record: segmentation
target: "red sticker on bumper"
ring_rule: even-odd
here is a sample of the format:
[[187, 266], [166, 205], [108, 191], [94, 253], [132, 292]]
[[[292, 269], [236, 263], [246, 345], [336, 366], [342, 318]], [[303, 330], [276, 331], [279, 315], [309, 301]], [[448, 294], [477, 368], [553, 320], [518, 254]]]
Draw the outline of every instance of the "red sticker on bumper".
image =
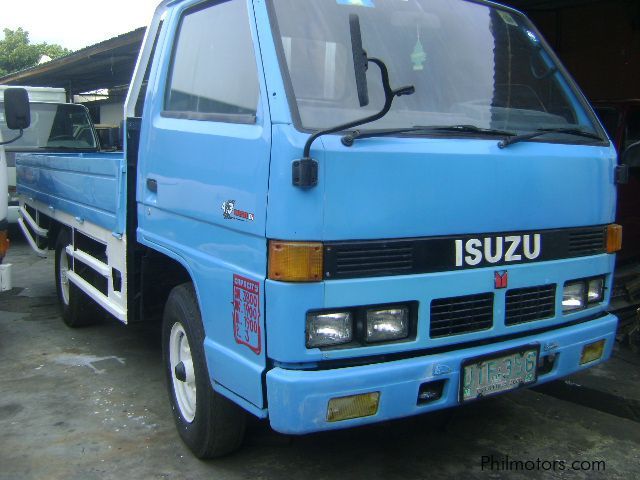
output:
[[234, 336], [237, 343], [245, 345], [257, 354], [261, 353], [260, 301], [259, 289], [260, 287], [259, 283], [250, 279], [234, 274], [233, 279], [233, 301], [234, 307], [233, 312]]

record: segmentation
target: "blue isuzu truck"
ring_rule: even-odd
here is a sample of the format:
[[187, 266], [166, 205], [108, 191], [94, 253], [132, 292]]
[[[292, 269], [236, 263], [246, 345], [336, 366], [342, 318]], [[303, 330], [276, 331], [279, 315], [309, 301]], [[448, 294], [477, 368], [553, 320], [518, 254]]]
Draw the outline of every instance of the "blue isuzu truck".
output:
[[164, 360], [170, 399], [179, 433], [196, 456], [209, 457], [231, 452], [241, 444], [247, 413], [267, 419], [276, 431], [295, 434], [351, 427], [467, 404], [515, 389], [551, 381], [602, 362], [612, 354], [617, 318], [607, 313], [615, 254], [620, 247], [621, 229], [613, 223], [620, 170], [615, 151], [583, 95], [530, 21], [513, 9], [481, 0], [167, 0], [160, 4], [147, 31], [126, 101], [125, 153], [105, 153], [75, 140], [84, 123], [65, 113], [45, 153], [17, 155], [22, 227], [40, 253], [55, 249], [55, 277], [65, 322], [72, 327], [92, 322], [99, 306], [124, 323], [162, 317]]

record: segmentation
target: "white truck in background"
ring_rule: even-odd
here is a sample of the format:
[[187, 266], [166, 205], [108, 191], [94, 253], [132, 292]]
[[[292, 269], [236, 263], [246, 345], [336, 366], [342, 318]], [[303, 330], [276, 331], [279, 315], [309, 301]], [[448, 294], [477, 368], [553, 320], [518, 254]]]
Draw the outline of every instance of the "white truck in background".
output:
[[17, 138], [15, 133], [8, 128], [5, 118], [5, 91], [16, 87], [4, 85], [0, 85], [0, 292], [12, 289], [11, 272], [11, 264], [2, 263], [9, 247], [8, 228], [10, 223], [16, 224], [19, 216], [19, 205], [16, 193], [16, 175], [15, 156], [17, 152], [30, 152], [37, 151], [45, 146], [42, 139], [48, 139], [52, 123], [51, 119], [57, 111], [53, 104], [64, 104], [67, 99], [64, 88], [44, 87], [18, 87], [25, 89], [28, 96], [30, 112], [24, 112], [31, 117], [31, 124], [22, 131]]
[[2, 134], [0, 131], [0, 291], [11, 289], [10, 272], [10, 266], [3, 264], [3, 260], [9, 245], [8, 236], [8, 224], [7, 217], [8, 213], [7, 172], [6, 161], [4, 151]]
[[[6, 175], [7, 189], [3, 187], [3, 181], [0, 177], [0, 192], [8, 191], [8, 211], [5, 217], [8, 222], [15, 224], [19, 216], [18, 198], [16, 192], [16, 177], [15, 156], [17, 152], [32, 152], [39, 151], [44, 146], [42, 142], [48, 138], [51, 122], [46, 120], [51, 109], [49, 104], [58, 103], [64, 103], [68, 100], [64, 88], [46, 87], [20, 87], [0, 85], [0, 141], [15, 137], [15, 133], [8, 129], [5, 121], [3, 97], [5, 90], [9, 88], [24, 88], [27, 92], [29, 98], [31, 114], [31, 125], [25, 131], [21, 138], [0, 150], [0, 168], [4, 173], [0, 175]], [[0, 215], [2, 215], [4, 201], [0, 201]]]

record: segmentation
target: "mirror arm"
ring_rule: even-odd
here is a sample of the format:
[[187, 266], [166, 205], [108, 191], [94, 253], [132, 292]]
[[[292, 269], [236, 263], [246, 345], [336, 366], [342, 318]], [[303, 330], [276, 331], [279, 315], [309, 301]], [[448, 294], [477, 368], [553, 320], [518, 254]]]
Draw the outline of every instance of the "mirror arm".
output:
[[382, 110], [370, 116], [324, 130], [317, 131], [308, 138], [304, 148], [303, 159], [310, 159], [310, 147], [314, 141], [321, 136], [342, 131], [360, 125], [373, 122], [385, 116], [391, 108], [393, 101], [396, 96], [409, 95], [415, 92], [414, 86], [406, 86], [393, 90], [390, 84], [388, 70], [384, 62], [376, 58], [368, 58], [369, 62], [373, 63], [379, 67], [381, 73], [383, 88], [385, 96], [385, 103]]
[[0, 142], [0, 146], [9, 144], [20, 139], [23, 135], [23, 129], [20, 129], [19, 135], [10, 140], [2, 142]]

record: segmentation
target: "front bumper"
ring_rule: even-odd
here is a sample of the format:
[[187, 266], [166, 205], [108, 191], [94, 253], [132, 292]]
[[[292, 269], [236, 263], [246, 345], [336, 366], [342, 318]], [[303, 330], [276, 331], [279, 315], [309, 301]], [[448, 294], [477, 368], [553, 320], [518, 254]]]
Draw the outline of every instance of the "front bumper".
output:
[[[363, 366], [314, 371], [290, 370], [277, 367], [267, 372], [267, 391], [269, 416], [272, 429], [283, 433], [301, 434], [325, 430], [345, 428], [394, 419], [459, 405], [460, 366], [466, 359], [535, 343], [540, 343], [542, 357], [552, 354], [557, 355], [552, 370], [548, 373], [539, 375], [536, 385], [560, 378], [600, 363], [609, 358], [613, 347], [618, 319], [610, 313], [597, 319], [547, 332], [496, 343], [431, 355]], [[368, 392], [380, 392], [380, 401], [377, 413], [372, 416], [334, 422], [326, 422], [329, 399]], [[417, 405], [418, 393], [421, 384], [437, 380], [446, 380], [441, 398], [431, 403]], [[583, 345], [605, 338], [605, 351], [601, 359], [581, 366], [579, 362]]]

